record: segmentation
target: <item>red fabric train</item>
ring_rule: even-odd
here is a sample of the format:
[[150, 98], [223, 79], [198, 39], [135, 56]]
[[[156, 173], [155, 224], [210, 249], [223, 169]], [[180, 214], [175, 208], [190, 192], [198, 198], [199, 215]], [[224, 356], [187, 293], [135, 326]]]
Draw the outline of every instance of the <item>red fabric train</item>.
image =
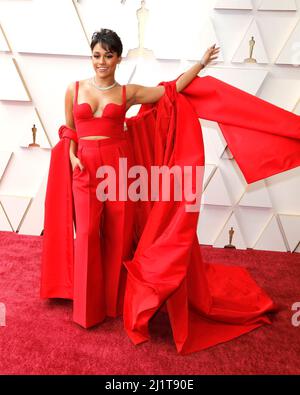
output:
[[[234, 338], [266, 323], [271, 323], [268, 313], [276, 311], [276, 305], [255, 282], [244, 268], [216, 263], [203, 263], [196, 231], [199, 213], [185, 211], [185, 201], [136, 202], [136, 236], [132, 259], [124, 262], [127, 272], [125, 293], [121, 295], [125, 330], [135, 345], [149, 339], [148, 323], [151, 318], [159, 309], [168, 313], [177, 350], [180, 354], [188, 354]], [[251, 183], [300, 165], [300, 117], [211, 76], [197, 77], [179, 94], [176, 90], [176, 80], [161, 83], [167, 90], [160, 100], [153, 104], [143, 104], [137, 115], [126, 119], [128, 136], [133, 146], [136, 163], [148, 168], [152, 165], [180, 165], [203, 166], [205, 160], [201, 126], [198, 117], [217, 122], [230, 149], [247, 182]], [[63, 124], [59, 129], [60, 140], [52, 150], [46, 195], [40, 297], [45, 298], [58, 297], [72, 299], [73, 247], [73, 232], [74, 210], [71, 185], [72, 173], [69, 157], [69, 139], [77, 139], [75, 132]]]

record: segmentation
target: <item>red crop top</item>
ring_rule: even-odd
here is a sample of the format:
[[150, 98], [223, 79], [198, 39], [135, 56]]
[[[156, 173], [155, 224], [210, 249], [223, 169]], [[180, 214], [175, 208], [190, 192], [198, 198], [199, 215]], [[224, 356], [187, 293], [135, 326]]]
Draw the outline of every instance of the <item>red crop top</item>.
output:
[[73, 108], [74, 122], [78, 138], [88, 136], [98, 136], [119, 137], [124, 135], [124, 124], [126, 109], [126, 85], [122, 85], [122, 104], [110, 103], [106, 104], [102, 112], [102, 117], [95, 117], [93, 114], [92, 109], [89, 103], [82, 103], [78, 104], [78, 95], [79, 81], [76, 81], [75, 98]]

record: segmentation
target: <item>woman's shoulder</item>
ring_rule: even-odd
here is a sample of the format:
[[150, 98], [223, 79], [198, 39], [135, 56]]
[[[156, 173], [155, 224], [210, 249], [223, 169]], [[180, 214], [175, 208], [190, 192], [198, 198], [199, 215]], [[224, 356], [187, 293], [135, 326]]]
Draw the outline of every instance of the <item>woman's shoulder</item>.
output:
[[81, 80], [74, 80], [68, 83], [67, 87], [67, 91], [70, 92], [73, 97], [76, 89], [76, 84], [78, 81], [78, 87], [79, 85], [81, 89], [85, 86], [88, 80], [89, 79], [85, 79]]
[[71, 88], [74, 88], [74, 86], [75, 88], [77, 81], [80, 86], [81, 87], [87, 84], [90, 79], [89, 77], [88, 79], [76, 80], [71, 81], [68, 86]]
[[129, 83], [131, 84], [124, 84], [126, 88], [126, 91], [129, 97], [133, 96], [134, 92], [135, 92], [136, 88], [137, 85], [135, 84]]
[[76, 83], [78, 81], [73, 81], [69, 82], [67, 86], [67, 90], [73, 93], [75, 91]]
[[136, 84], [129, 83], [131, 84], [124, 84], [126, 89], [126, 99], [129, 104], [132, 105], [134, 104], [134, 99], [136, 88]]

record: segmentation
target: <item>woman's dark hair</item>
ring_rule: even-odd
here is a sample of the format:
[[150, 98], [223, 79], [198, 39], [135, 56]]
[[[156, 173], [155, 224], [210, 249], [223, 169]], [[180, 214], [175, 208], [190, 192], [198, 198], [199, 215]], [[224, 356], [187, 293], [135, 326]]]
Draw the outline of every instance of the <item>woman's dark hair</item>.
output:
[[92, 51], [96, 44], [99, 43], [107, 50], [109, 50], [113, 52], [117, 52], [118, 57], [121, 56], [123, 50], [123, 46], [120, 38], [117, 34], [117, 33], [112, 30], [103, 28], [101, 28], [101, 30], [93, 33], [91, 42], [90, 47]]

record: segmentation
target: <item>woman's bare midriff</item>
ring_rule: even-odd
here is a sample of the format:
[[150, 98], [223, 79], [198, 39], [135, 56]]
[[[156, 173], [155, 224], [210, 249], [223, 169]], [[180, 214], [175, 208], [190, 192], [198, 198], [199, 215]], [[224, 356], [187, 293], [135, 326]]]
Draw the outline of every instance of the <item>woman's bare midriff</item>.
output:
[[108, 136], [88, 136], [84, 137], [80, 137], [80, 139], [87, 139], [91, 140], [102, 139], [111, 138]]

